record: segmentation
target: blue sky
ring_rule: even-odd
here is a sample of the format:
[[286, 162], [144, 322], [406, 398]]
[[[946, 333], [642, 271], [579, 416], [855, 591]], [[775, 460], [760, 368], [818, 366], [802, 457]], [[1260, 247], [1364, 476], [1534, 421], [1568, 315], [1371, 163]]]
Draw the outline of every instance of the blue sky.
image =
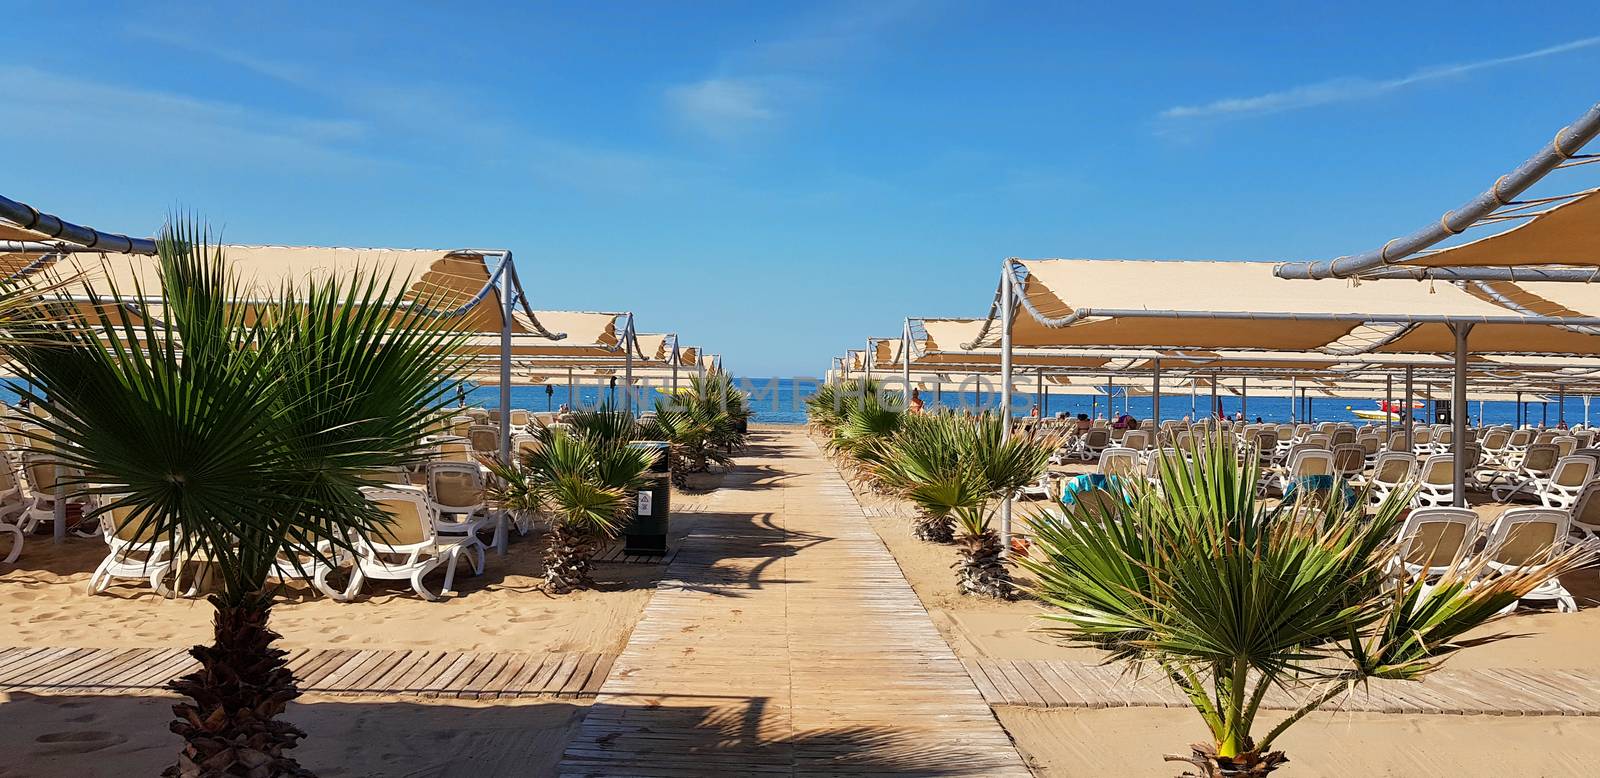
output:
[[107, 230], [150, 233], [177, 206], [204, 214], [231, 242], [363, 246], [510, 246], [538, 307], [636, 311], [641, 330], [671, 330], [720, 352], [740, 375], [819, 375], [833, 355], [867, 334], [897, 335], [903, 315], [980, 315], [1003, 257], [1316, 259], [1365, 249], [1417, 227], [1487, 186], [1600, 97], [1600, 9], [1513, 13], [1493, 3], [1332, 3], [1264, 11], [1247, 4], [1143, 3], [1121, 9], [907, 0], [864, 3], [517, 3], [463, 13], [444, 3], [112, 4], [0, 0], [0, 14], [23, 25], [0, 68], [5, 195]]

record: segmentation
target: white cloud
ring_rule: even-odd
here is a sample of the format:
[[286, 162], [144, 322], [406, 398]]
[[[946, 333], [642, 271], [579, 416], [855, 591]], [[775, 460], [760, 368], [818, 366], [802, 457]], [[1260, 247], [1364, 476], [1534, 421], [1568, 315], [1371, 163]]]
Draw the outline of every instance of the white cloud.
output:
[[253, 160], [274, 165], [290, 162], [314, 165], [358, 160], [349, 148], [368, 134], [366, 124], [355, 120], [318, 118], [266, 111], [234, 103], [202, 99], [171, 92], [80, 79], [27, 66], [0, 66], [0, 102], [20, 116], [39, 117], [31, 131], [93, 140], [96, 147], [114, 147], [123, 152], [178, 156], [220, 157], [241, 163]]
[[778, 118], [769, 87], [756, 79], [711, 78], [696, 82], [674, 86], [668, 89], [665, 96], [669, 106], [680, 120], [706, 135], [723, 140], [731, 140], [758, 126], [767, 124]]
[[718, 141], [734, 141], [798, 113], [802, 103], [824, 91], [826, 83], [841, 70], [878, 55], [883, 48], [880, 39], [892, 29], [918, 21], [927, 15], [928, 0], [884, 0], [875, 3], [846, 5], [826, 13], [799, 18], [775, 34], [761, 37], [759, 42], [722, 52], [718, 66], [704, 79], [667, 86], [663, 95], [668, 109], [685, 127]]
[[1266, 114], [1375, 97], [1418, 84], [1466, 75], [1473, 72], [1551, 56], [1600, 45], [1600, 35], [1519, 54], [1467, 63], [1429, 67], [1402, 77], [1380, 80], [1351, 77], [1334, 79], [1249, 97], [1223, 99], [1203, 104], [1171, 107], [1161, 112], [1160, 118], [1171, 120], [1223, 118]]

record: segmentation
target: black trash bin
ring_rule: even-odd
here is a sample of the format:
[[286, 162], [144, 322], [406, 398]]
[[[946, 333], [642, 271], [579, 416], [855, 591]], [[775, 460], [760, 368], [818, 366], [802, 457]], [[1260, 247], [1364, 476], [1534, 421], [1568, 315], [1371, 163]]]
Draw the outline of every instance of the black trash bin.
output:
[[666, 553], [670, 510], [671, 483], [670, 478], [670, 444], [657, 441], [635, 441], [632, 446], [656, 451], [658, 456], [648, 475], [648, 483], [635, 496], [630, 520], [623, 530], [624, 552], [630, 554], [661, 555]]

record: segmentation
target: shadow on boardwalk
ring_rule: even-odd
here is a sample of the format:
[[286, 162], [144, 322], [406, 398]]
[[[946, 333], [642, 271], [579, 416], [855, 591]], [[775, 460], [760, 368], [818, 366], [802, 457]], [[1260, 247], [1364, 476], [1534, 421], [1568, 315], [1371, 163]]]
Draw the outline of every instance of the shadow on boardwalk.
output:
[[[667, 705], [651, 705], [649, 723], [624, 723], [636, 720], [640, 709], [635, 705], [594, 704], [584, 716], [588, 725], [614, 720], [620, 725], [595, 740], [591, 749], [569, 747], [560, 774], [565, 778], [626, 775], [671, 777], [738, 774], [974, 776], [989, 774], [988, 768], [971, 765], [971, 753], [959, 744], [930, 744], [924, 733], [894, 726], [846, 726], [787, 733], [781, 714], [774, 716], [765, 697], [731, 698], [695, 705], [675, 694]], [[660, 748], [663, 739], [674, 741], [671, 749]]]
[[692, 543], [686, 543], [674, 559], [669, 576], [659, 587], [700, 591], [728, 597], [742, 597], [744, 591], [791, 583], [806, 583], [806, 580], [763, 577], [769, 569], [805, 550], [833, 540], [830, 536], [781, 527], [771, 512], [750, 513], [703, 513], [697, 515], [698, 523]]

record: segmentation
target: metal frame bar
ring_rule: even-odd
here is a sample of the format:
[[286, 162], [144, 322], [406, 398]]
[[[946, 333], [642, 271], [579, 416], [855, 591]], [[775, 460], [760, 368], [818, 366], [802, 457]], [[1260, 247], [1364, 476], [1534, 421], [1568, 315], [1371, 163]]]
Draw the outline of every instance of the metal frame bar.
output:
[[1490, 188], [1454, 210], [1445, 213], [1438, 221], [1410, 234], [1393, 239], [1377, 249], [1331, 260], [1279, 264], [1275, 271], [1279, 277], [1289, 279], [1322, 279], [1354, 276], [1400, 261], [1463, 231], [1505, 205], [1511, 204], [1517, 196], [1575, 155], [1600, 132], [1600, 103], [1597, 103], [1571, 124], [1556, 134], [1552, 141], [1515, 169], [1495, 182]]
[[152, 255], [156, 254], [156, 242], [149, 238], [133, 238], [126, 235], [105, 232], [92, 228], [68, 222], [56, 216], [45, 213], [31, 206], [0, 195], [0, 218], [16, 223], [21, 228], [94, 250], [129, 254]]

